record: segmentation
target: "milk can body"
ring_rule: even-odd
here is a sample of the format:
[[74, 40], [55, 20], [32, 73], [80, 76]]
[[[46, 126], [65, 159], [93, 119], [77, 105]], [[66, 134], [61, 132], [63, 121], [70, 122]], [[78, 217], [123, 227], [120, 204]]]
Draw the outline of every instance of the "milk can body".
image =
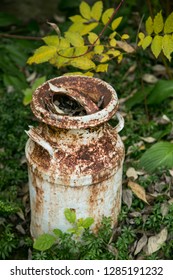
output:
[[[96, 232], [101, 223], [103, 216], [112, 217], [112, 225], [116, 224], [121, 205], [122, 171], [124, 156], [124, 147], [118, 132], [123, 126], [123, 120], [118, 113], [119, 124], [115, 127], [109, 126], [108, 121], [116, 112], [118, 104], [116, 93], [112, 87], [106, 83], [98, 79], [79, 76], [68, 77], [61, 77], [50, 80], [37, 89], [33, 97], [32, 108], [33, 112], [41, 122], [37, 127], [31, 127], [27, 133], [30, 137], [26, 145], [26, 155], [28, 163], [29, 183], [31, 210], [31, 235], [34, 237], [46, 232], [52, 232], [53, 229], [58, 228], [65, 232], [70, 226], [64, 215], [64, 209], [69, 208], [76, 212], [77, 218], [94, 217], [94, 223], [91, 229]], [[52, 114], [43, 103], [43, 98], [45, 103], [50, 101], [43, 94], [49, 91], [50, 84], [68, 90], [72, 88], [83, 92], [96, 103], [104, 96], [104, 101], [103, 108], [97, 112], [89, 114], [85, 116], [69, 116]], [[89, 102], [85, 99], [85, 103]]]

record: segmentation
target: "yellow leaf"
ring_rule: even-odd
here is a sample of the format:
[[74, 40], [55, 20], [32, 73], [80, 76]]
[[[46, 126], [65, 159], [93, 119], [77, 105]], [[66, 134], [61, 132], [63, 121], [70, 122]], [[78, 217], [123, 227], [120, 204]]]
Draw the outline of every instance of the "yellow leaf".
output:
[[115, 47], [117, 42], [116, 39], [111, 39], [110, 42], [109, 42], [111, 47]]
[[163, 20], [162, 11], [161, 11], [155, 16], [154, 21], [154, 23], [153, 27], [155, 34], [156, 34], [160, 33], [163, 29], [164, 25]]
[[88, 46], [83, 46], [79, 47], [76, 47], [74, 51], [74, 56], [84, 55], [87, 51], [88, 50]]
[[129, 53], [133, 53], [135, 50], [131, 45], [126, 42], [118, 41], [117, 42], [117, 46], [122, 49], [126, 52]]
[[82, 36], [78, 33], [76, 32], [72, 32], [69, 31], [65, 32], [65, 37], [69, 42], [72, 46], [78, 47], [79, 46], [83, 46], [84, 44], [84, 40]]
[[142, 47], [144, 50], [150, 45], [152, 41], [152, 37], [149, 35], [145, 37], [142, 42]]
[[100, 20], [102, 13], [103, 7], [103, 3], [102, 1], [98, 1], [92, 6], [91, 13], [91, 17], [97, 20], [98, 21]]
[[75, 23], [75, 22], [79, 23], [80, 22], [86, 22], [86, 18], [85, 20], [81, 15], [75, 15], [68, 18], [70, 19], [70, 20]]
[[159, 55], [162, 49], [162, 38], [164, 37], [157, 35], [153, 38], [153, 40], [151, 46], [152, 53], [153, 53], [156, 58], [158, 58]]
[[123, 34], [121, 37], [122, 40], [125, 40], [129, 38], [129, 35], [127, 34]]
[[65, 49], [70, 47], [70, 44], [68, 40], [62, 37], [60, 39], [59, 48], [57, 49]]
[[172, 33], [173, 31], [173, 11], [167, 18], [165, 22], [164, 29], [164, 33]]
[[82, 24], [84, 23], [76, 23], [72, 24], [69, 28], [68, 31], [73, 32], [78, 32], [81, 36], [82, 34], [82, 36], [87, 34], [92, 30], [98, 26], [98, 23]]
[[58, 68], [63, 67], [69, 64], [71, 60], [72, 55], [73, 57], [74, 48], [69, 48], [65, 49], [61, 49], [59, 52], [60, 55], [58, 57], [56, 63], [56, 65]]
[[76, 58], [71, 60], [70, 64], [75, 67], [80, 69], [85, 70], [94, 69], [95, 67], [95, 66], [94, 62], [86, 57], [79, 57], [81, 58]]
[[95, 55], [96, 54], [102, 54], [104, 50], [104, 46], [102, 45], [96, 45], [94, 48]]
[[109, 39], [112, 39], [116, 36], [117, 32], [116, 31], [112, 32], [109, 36]]
[[86, 19], [90, 19], [91, 17], [91, 8], [90, 7], [86, 2], [82, 1], [79, 7], [80, 12], [82, 16]]
[[88, 76], [92, 77], [94, 74], [93, 73], [88, 71], [89, 72], [82, 73], [84, 72], [69, 72], [64, 74], [63, 76], [71, 76], [75, 75]]
[[128, 187], [130, 187], [133, 192], [138, 198], [142, 200], [146, 203], [149, 204], [146, 198], [146, 193], [144, 188], [138, 184], [132, 181], [128, 181]]
[[43, 46], [39, 48], [35, 51], [34, 55], [29, 58], [27, 62], [29, 64], [35, 63], [37, 64], [45, 62], [49, 60], [56, 54], [57, 50], [58, 49], [52, 46]]
[[53, 35], [51, 36], [47, 36], [43, 38], [42, 38], [45, 43], [50, 46], [55, 46], [56, 48], [59, 44], [59, 37], [57, 35]]
[[101, 57], [100, 62], [102, 62], [102, 63], [107, 61], [110, 60], [109, 56], [106, 54], [101, 54]]
[[164, 35], [162, 43], [162, 48], [164, 55], [169, 59], [167, 60], [171, 61], [171, 54], [173, 51], [173, 36], [169, 35]]
[[141, 46], [143, 41], [145, 37], [144, 33], [140, 32], [138, 35], [138, 36], [140, 40], [138, 43], [138, 46]]
[[112, 15], [114, 11], [114, 9], [112, 8], [107, 9], [103, 14], [102, 17], [102, 21], [104, 25], [108, 22]]
[[107, 54], [112, 56], [115, 57], [119, 56], [119, 55], [122, 53], [118, 50], [111, 49], [113, 50], [110, 49], [107, 53]]
[[121, 22], [123, 17], [119, 17], [114, 20], [113, 21], [111, 25], [112, 29], [113, 30], [114, 30], [118, 27]]
[[[96, 43], [96, 44], [100, 44], [100, 40], [99, 39], [97, 40], [97, 39], [98, 37], [98, 35], [92, 32], [90, 32], [88, 36], [88, 39], [91, 44], [95, 43], [95, 41]], [[96, 39], [97, 41], [97, 42], [96, 41]]]
[[108, 66], [108, 64], [99, 64], [96, 68], [96, 72], [107, 72]]
[[123, 54], [121, 53], [118, 57], [118, 61], [117, 59], [118, 63], [122, 63], [121, 62], [123, 58]]
[[145, 25], [147, 34], [150, 35], [153, 33], [153, 21], [151, 17], [147, 17], [149, 18], [147, 19]]

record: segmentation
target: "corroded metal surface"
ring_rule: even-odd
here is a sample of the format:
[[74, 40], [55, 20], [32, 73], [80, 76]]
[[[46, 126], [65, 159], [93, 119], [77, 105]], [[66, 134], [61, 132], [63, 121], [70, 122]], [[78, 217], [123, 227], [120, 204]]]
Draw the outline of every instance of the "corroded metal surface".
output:
[[[91, 78], [75, 77], [62, 77], [51, 80], [51, 83], [60, 88], [67, 90], [70, 83], [71, 89], [77, 87], [78, 92], [82, 91], [85, 98], [81, 100], [91, 109], [95, 111], [96, 107], [93, 103], [97, 104], [102, 96], [104, 96], [102, 109], [95, 113], [82, 116], [72, 117], [61, 115], [56, 115], [56, 119], [51, 119], [51, 113], [44, 108], [46, 94], [43, 92], [48, 90], [47, 83], [37, 89], [33, 98], [32, 109], [37, 118], [44, 122], [35, 128], [31, 127], [29, 131], [27, 132], [30, 138], [27, 143], [26, 148], [26, 156], [28, 161], [30, 194], [31, 206], [31, 231], [33, 238], [44, 232], [50, 232], [55, 228], [59, 228], [65, 232], [69, 227], [69, 223], [64, 219], [64, 208], [71, 208], [75, 210], [78, 218], [85, 218], [89, 216], [94, 218], [93, 232], [97, 230], [99, 226], [103, 216], [111, 216], [114, 225], [117, 221], [117, 217], [119, 213], [121, 205], [122, 168], [124, 157], [124, 147], [120, 137], [117, 132], [123, 127], [123, 121], [119, 115], [120, 124], [115, 128], [111, 127], [106, 121], [117, 111], [117, 97], [115, 91], [109, 86], [101, 80]], [[92, 101], [91, 103], [86, 96], [87, 91]]]

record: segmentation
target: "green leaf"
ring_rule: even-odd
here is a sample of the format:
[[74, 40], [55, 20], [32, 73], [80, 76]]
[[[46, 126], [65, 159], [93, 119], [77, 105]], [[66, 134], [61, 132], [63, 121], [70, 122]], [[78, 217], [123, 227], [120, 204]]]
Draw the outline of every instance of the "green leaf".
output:
[[90, 32], [88, 36], [88, 39], [91, 44], [95, 43], [96, 40], [97, 40], [96, 44], [100, 45], [98, 44], [100, 44], [100, 40], [99, 39], [97, 41], [98, 36], [98, 35], [92, 32]]
[[81, 16], [79, 15], [75, 15], [68, 18], [70, 19], [70, 20], [75, 23], [79, 23], [82, 22], [82, 23], [87, 21]]
[[153, 88], [153, 86], [149, 86], [147, 87], [142, 90], [137, 91], [132, 97], [127, 100], [125, 104], [126, 104], [126, 105], [129, 110], [134, 107], [134, 106], [138, 104], [142, 104], [143, 100], [146, 98], [148, 101], [148, 95], [150, 95], [151, 91]]
[[151, 173], [155, 171], [158, 167], [162, 167], [171, 168], [173, 167], [173, 143], [165, 142], [159, 142], [155, 144], [149, 149], [144, 153], [140, 160], [139, 166], [144, 168], [147, 172]]
[[91, 8], [90, 7], [86, 2], [82, 1], [79, 7], [80, 12], [82, 16], [86, 19], [90, 19], [91, 17]]
[[47, 36], [43, 38], [42, 38], [45, 43], [49, 46], [51, 46], [58, 47], [59, 43], [59, 37], [55, 35], [51, 35], [53, 36]]
[[157, 35], [153, 38], [153, 40], [151, 46], [152, 53], [153, 53], [156, 58], [158, 58], [159, 54], [161, 53], [162, 47], [162, 38], [164, 37]]
[[162, 49], [164, 54], [167, 58], [170, 62], [171, 60], [171, 54], [173, 51], [173, 37], [170, 35], [164, 35], [162, 43]]
[[59, 48], [57, 49], [61, 50], [62, 49], [63, 50], [69, 48], [70, 48], [70, 42], [66, 39], [62, 37], [61, 37], [59, 45]]
[[22, 80], [18, 77], [17, 77], [10, 75], [4, 74], [3, 76], [3, 80], [4, 84], [6, 87], [11, 86], [12, 86], [16, 89], [20, 91], [21, 90], [27, 87], [29, 85], [24, 81]]
[[164, 33], [172, 33], [173, 31], [173, 11], [167, 18], [165, 22], [164, 29]]
[[161, 103], [166, 99], [171, 96], [173, 96], [173, 80], [159, 80], [155, 85], [151, 91], [149, 97], [147, 99], [147, 103], [150, 104], [156, 105]]
[[153, 33], [153, 21], [151, 17], [147, 17], [149, 18], [146, 20], [145, 26], [147, 34], [150, 35]]
[[53, 232], [56, 236], [61, 237], [63, 233], [60, 229], [54, 229]]
[[49, 234], [46, 233], [41, 235], [34, 241], [33, 248], [38, 250], [43, 251], [47, 250], [52, 247], [56, 240], [56, 237], [53, 236]]
[[107, 9], [103, 14], [102, 17], [102, 21], [104, 25], [107, 24], [107, 23], [111, 17], [114, 11], [114, 9], [112, 8]]
[[164, 25], [163, 20], [162, 11], [161, 11], [158, 13], [157, 14], [154, 19], [153, 29], [154, 29], [155, 34], [156, 34], [160, 33], [163, 29]]
[[73, 24], [69, 27], [68, 31], [73, 32], [77, 32], [81, 35], [83, 36], [84, 35], [88, 34], [91, 30], [95, 29], [98, 25], [98, 23], [82, 24], [84, 23], [75, 23]]
[[83, 228], [88, 228], [94, 223], [94, 219], [91, 217], [87, 217], [87, 218], [83, 220], [82, 225]]
[[102, 13], [103, 7], [103, 3], [102, 1], [98, 1], [92, 6], [91, 11], [91, 18], [96, 19], [98, 21], [100, 20]]
[[45, 62], [52, 58], [55, 54], [56, 54], [57, 50], [54, 46], [43, 46], [39, 48], [35, 51], [34, 55], [29, 58], [27, 62], [29, 64], [35, 63], [37, 64]]
[[32, 95], [33, 93], [32, 89], [28, 88], [23, 91], [24, 95], [23, 103], [25, 106], [29, 104], [30, 104], [30, 103], [32, 99]]
[[152, 37], [149, 35], [145, 37], [142, 42], [142, 47], [144, 50], [150, 45], [152, 41]]
[[42, 76], [42, 77], [37, 78], [32, 85], [32, 90], [34, 91], [36, 89], [38, 89], [36, 88], [43, 84], [46, 80], [46, 76]]
[[76, 219], [76, 214], [74, 210], [72, 209], [66, 208], [64, 211], [65, 218], [66, 218], [68, 222], [72, 224], [75, 223]]
[[65, 32], [65, 37], [71, 45], [76, 47], [83, 46], [84, 44], [84, 40], [82, 36], [78, 33], [77, 32], [73, 32], [67, 31], [69, 32]]
[[111, 25], [112, 29], [112, 30], [116, 30], [119, 25], [121, 22], [123, 17], [119, 17], [114, 20], [113, 21]]
[[84, 70], [94, 69], [95, 67], [95, 66], [94, 62], [86, 57], [79, 57], [81, 58], [76, 58], [72, 60], [71, 60], [70, 64], [74, 67]]

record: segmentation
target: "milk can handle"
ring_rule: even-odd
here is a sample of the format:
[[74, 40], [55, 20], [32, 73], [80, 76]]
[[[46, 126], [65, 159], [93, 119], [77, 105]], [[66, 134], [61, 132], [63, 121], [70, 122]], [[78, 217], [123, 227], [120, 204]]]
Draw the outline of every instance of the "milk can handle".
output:
[[51, 157], [53, 157], [55, 151], [54, 150], [48, 142], [37, 133], [33, 127], [32, 128], [31, 126], [29, 131], [25, 131], [27, 135], [28, 135], [31, 140], [35, 142], [42, 147], [48, 152]]
[[124, 119], [122, 115], [118, 112], [117, 111], [116, 116], [119, 122], [114, 128], [115, 129], [117, 133], [121, 131], [124, 127]]

